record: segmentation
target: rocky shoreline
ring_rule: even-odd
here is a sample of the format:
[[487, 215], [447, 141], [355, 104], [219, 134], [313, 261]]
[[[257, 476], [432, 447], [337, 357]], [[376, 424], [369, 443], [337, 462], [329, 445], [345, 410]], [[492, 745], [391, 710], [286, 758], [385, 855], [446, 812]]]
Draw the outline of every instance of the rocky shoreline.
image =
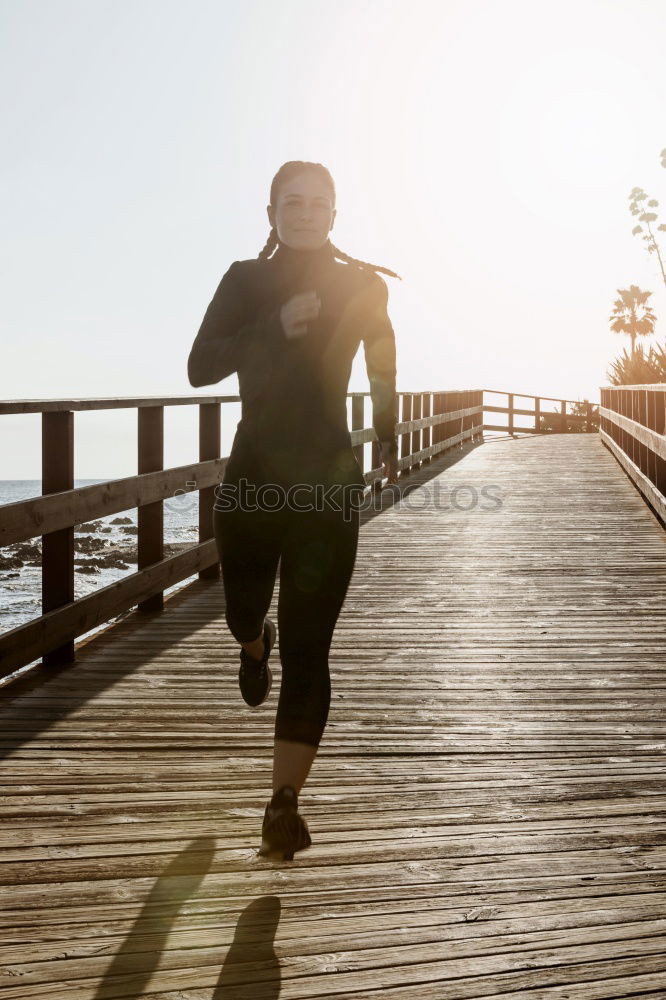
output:
[[[129, 517], [116, 517], [107, 524], [100, 520], [85, 523], [75, 527], [74, 544], [75, 555], [74, 562], [76, 572], [93, 575], [110, 568], [127, 569], [138, 562], [138, 549], [136, 543], [129, 540], [138, 534], [138, 529]], [[28, 566], [41, 566], [42, 558], [41, 538], [37, 541], [17, 543], [5, 547], [0, 554], [0, 571], [7, 571], [3, 578], [19, 577], [19, 569]], [[190, 547], [194, 541], [164, 543], [164, 555], [170, 556]], [[129, 537], [126, 545], [121, 541], [95, 536], [112, 533], [114, 529], [108, 525], [113, 525], [117, 531]]]

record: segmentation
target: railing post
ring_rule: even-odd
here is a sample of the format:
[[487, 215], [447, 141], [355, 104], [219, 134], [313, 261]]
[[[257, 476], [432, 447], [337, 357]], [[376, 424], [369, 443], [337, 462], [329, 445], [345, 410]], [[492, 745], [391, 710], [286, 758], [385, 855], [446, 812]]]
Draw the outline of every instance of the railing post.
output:
[[[453, 422], [453, 432], [456, 436], [460, 436], [462, 433], [462, 417], [456, 417]], [[463, 392], [461, 391], [456, 391], [454, 399], [454, 411], [458, 411], [462, 408]], [[464, 445], [462, 438], [460, 438], [457, 446], [460, 450]]]
[[[205, 461], [219, 458], [221, 451], [221, 404], [217, 402], [199, 404], [199, 461]], [[199, 489], [199, 543], [204, 542], [214, 537], [214, 527], [213, 522], [215, 495], [215, 485]], [[220, 565], [219, 560], [199, 571], [198, 575], [199, 579], [218, 579], [220, 574]]]
[[560, 400], [560, 429], [562, 433], [567, 432], [567, 411], [566, 413], [567, 404], [566, 400]]
[[[364, 427], [364, 405], [365, 397], [362, 395], [353, 395], [351, 411], [352, 431], [357, 430], [362, 430]], [[353, 447], [353, 452], [360, 468], [362, 474], [364, 471], [364, 445], [362, 444]]]
[[[470, 430], [471, 432], [465, 440], [471, 443], [474, 439], [474, 415], [471, 414], [465, 417], [464, 425], [466, 430]], [[465, 401], [465, 408], [470, 409], [474, 404], [475, 392], [471, 390], [467, 390], [464, 395]]]
[[[621, 415], [627, 415], [627, 390], [623, 389], [619, 391], [619, 411]], [[624, 428], [620, 428], [620, 446], [624, 452], [628, 454], [628, 433]]]
[[[626, 415], [632, 418], [633, 416], [633, 390], [626, 390], [624, 396], [625, 394]], [[634, 439], [630, 432], [626, 431], [626, 448], [633, 462], [633, 453]]]
[[[42, 495], [74, 489], [74, 411], [47, 411], [42, 413]], [[74, 600], [74, 525], [42, 536], [42, 615]], [[42, 666], [56, 666], [75, 661], [74, 639], [70, 639], [55, 649], [42, 654]]]
[[[450, 405], [451, 391], [445, 391], [441, 393], [441, 412], [444, 417], [451, 409]], [[440, 429], [440, 445], [446, 441], [450, 433], [450, 423], [445, 420], [439, 425]], [[444, 448], [440, 448], [440, 455], [448, 449]]]
[[[482, 424], [482, 414], [475, 412], [472, 417], [472, 426], [473, 440], [476, 440], [478, 436], [482, 438], [482, 427], [478, 425]], [[472, 406], [476, 408], [483, 403], [483, 390], [475, 390], [472, 394]]]
[[[423, 394], [423, 411], [422, 415], [429, 418], [432, 414], [432, 393], [427, 392]], [[423, 428], [422, 444], [423, 449], [429, 448], [432, 440], [431, 427], [429, 426]], [[423, 462], [431, 462], [431, 456], [426, 457]]]
[[[444, 416], [445, 398], [445, 394], [441, 392], [437, 394], [437, 406], [436, 411], [439, 416]], [[440, 421], [436, 427], [436, 442], [438, 446], [442, 443], [444, 435], [444, 422]], [[441, 455], [441, 447], [437, 453]]]
[[[412, 419], [419, 419], [422, 414], [422, 393], [415, 393], [412, 398]], [[421, 449], [421, 429], [417, 429], [412, 432], [411, 441], [411, 450], [412, 454], [418, 453]], [[411, 463], [411, 466], [418, 469], [421, 464], [420, 460]]]
[[[627, 411], [626, 415], [633, 419], [633, 390], [627, 390], [625, 393], [625, 398]], [[629, 431], [627, 434], [626, 439], [627, 445], [626, 449], [633, 462], [634, 456], [634, 446], [635, 440]]]
[[[620, 413], [620, 406], [619, 393], [614, 389], [609, 391], [607, 395], [608, 403], [608, 408], [615, 412]], [[610, 419], [604, 426], [615, 442], [615, 443], [619, 443], [620, 439], [616, 425]]]
[[[376, 438], [371, 441], [371, 469], [375, 469], [380, 467], [382, 463], [381, 450], [379, 441]], [[374, 491], [381, 490], [382, 486], [382, 482], [381, 477], [377, 479], [373, 480], [371, 488]], [[398, 399], [400, 394], [396, 393]]]
[[508, 393], [508, 434], [513, 437], [514, 433], [514, 415], [513, 411], [514, 407], [514, 393]]
[[541, 413], [540, 412], [540, 397], [534, 396], [534, 427], [535, 431], [540, 432]]
[[[445, 391], [441, 394], [442, 400], [442, 415], [446, 416], [450, 412], [451, 406], [450, 407], [451, 391]], [[440, 444], [444, 444], [447, 439], [450, 435], [450, 423], [445, 420], [440, 424], [441, 434]], [[446, 448], [441, 448], [440, 455], [447, 450]]]
[[[402, 396], [402, 405], [401, 422], [409, 421], [411, 419], [412, 405], [412, 394], [405, 392]], [[400, 436], [400, 459], [410, 455], [411, 435], [411, 431], [405, 431]], [[411, 460], [409, 460], [407, 466], [402, 470], [403, 476], [411, 471]]]
[[[440, 447], [438, 454], [441, 455], [444, 449], [441, 447], [446, 437], [446, 421], [442, 420], [438, 425], [437, 443]], [[439, 414], [442, 418], [446, 416], [446, 402], [448, 393], [444, 392], [440, 392], [439, 397]]]
[[[666, 434], [666, 390], [654, 391], [655, 400], [654, 409], [654, 428], [657, 433], [662, 434]], [[662, 496], [666, 496], [666, 460], [657, 454], [655, 457], [655, 484]]]
[[[656, 415], [655, 406], [657, 391], [651, 392], [645, 391], [645, 424], [651, 431], [656, 431]], [[657, 470], [656, 465], [657, 453], [648, 447], [646, 463], [647, 465], [646, 474], [651, 482], [655, 483]]]
[[[163, 431], [164, 406], [138, 406], [138, 475], [163, 469], [164, 438]], [[138, 506], [138, 571], [153, 563], [163, 559], [163, 501], [159, 500]], [[163, 590], [137, 603], [137, 610], [143, 612], [154, 612], [163, 610]]]
[[[453, 423], [450, 417], [451, 412], [455, 409], [454, 401], [455, 393], [454, 391], [448, 391], [443, 394], [444, 400], [444, 410], [447, 415], [449, 415], [449, 420], [444, 422], [443, 429], [443, 441], [450, 439], [453, 433]], [[449, 444], [443, 451], [448, 451], [451, 446]]]
[[[644, 390], [635, 390], [635, 419], [639, 424], [644, 425], [645, 417], [643, 407], [643, 400]], [[636, 438], [636, 456], [635, 461], [637, 466], [645, 473], [644, 453], [648, 450], [646, 446]]]

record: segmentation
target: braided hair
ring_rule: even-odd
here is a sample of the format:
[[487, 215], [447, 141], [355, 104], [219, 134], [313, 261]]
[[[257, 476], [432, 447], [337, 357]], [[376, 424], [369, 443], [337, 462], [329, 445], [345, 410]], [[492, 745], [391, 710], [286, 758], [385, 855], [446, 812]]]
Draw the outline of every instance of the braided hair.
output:
[[[285, 162], [279, 169], [273, 178], [270, 191], [270, 206], [275, 206], [279, 189], [281, 183], [288, 180], [293, 176], [306, 170], [316, 171], [330, 188], [335, 202], [335, 185], [331, 174], [323, 164], [316, 162], [295, 160]], [[363, 269], [386, 274], [392, 277], [401, 278], [396, 272], [382, 266], [372, 264], [352, 257], [331, 244], [331, 248], [335, 258]], [[264, 246], [256, 257], [261, 260], [269, 259], [279, 242], [276, 228], [272, 227], [266, 242]]]

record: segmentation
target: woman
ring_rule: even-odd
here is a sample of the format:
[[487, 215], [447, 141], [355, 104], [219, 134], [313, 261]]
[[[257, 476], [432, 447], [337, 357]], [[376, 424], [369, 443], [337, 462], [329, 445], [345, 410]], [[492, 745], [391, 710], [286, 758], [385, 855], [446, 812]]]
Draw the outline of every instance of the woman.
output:
[[[359, 527], [358, 499], [365, 484], [353, 451], [347, 423], [346, 396], [353, 359], [363, 339], [373, 407], [373, 425], [381, 446], [384, 471], [391, 483], [397, 482], [395, 335], [386, 311], [387, 285], [376, 271], [397, 277], [393, 271], [361, 262], [339, 251], [328, 239], [336, 216], [334, 182], [328, 170], [318, 162], [288, 161], [273, 178], [267, 210], [272, 231], [257, 259], [234, 261], [223, 276], [205, 314], [187, 361], [191, 386], [209, 385], [237, 371], [242, 411], [221, 486], [217, 487], [213, 517], [226, 601], [225, 614], [228, 627], [241, 646], [239, 684], [245, 702], [254, 708], [266, 701], [273, 679], [267, 663], [278, 633], [282, 678], [275, 723], [273, 794], [265, 809], [260, 854], [288, 857], [312, 844], [308, 826], [298, 812], [298, 795], [308, 775], [326, 724], [330, 703], [329, 646], [354, 567]], [[280, 574], [277, 625], [267, 617], [279, 564]]]

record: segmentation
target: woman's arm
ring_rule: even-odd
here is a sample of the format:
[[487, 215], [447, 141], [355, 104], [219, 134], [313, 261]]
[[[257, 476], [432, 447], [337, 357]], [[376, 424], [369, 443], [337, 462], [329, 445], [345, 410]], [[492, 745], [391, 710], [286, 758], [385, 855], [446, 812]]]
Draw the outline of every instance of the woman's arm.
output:
[[368, 303], [363, 340], [366, 365], [369, 380], [373, 411], [373, 427], [382, 446], [383, 455], [397, 454], [397, 436], [395, 430], [397, 401], [396, 388], [396, 348], [394, 331], [387, 312], [388, 290], [386, 282], [376, 274], [370, 285]]
[[187, 364], [188, 378], [192, 386], [196, 387], [217, 383], [239, 369], [244, 362], [251, 362], [251, 352], [259, 337], [286, 340], [280, 317], [280, 305], [267, 315], [252, 322], [246, 322], [247, 314], [239, 279], [239, 261], [234, 261], [222, 278], [207, 309], [191, 349]]

